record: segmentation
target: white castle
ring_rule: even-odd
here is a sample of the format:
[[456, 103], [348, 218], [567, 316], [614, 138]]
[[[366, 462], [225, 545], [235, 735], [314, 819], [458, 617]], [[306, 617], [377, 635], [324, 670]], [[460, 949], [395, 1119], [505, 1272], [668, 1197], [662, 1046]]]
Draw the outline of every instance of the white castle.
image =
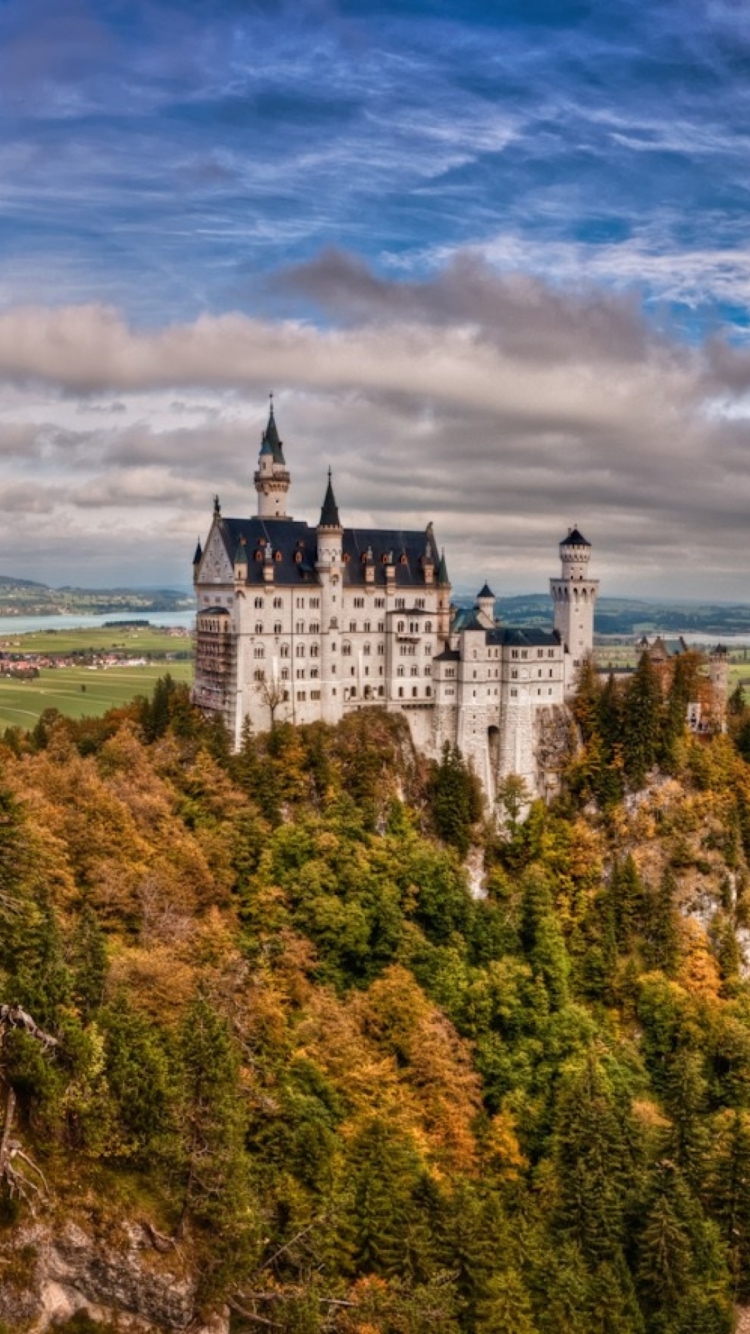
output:
[[286, 509], [290, 481], [272, 405], [254, 478], [258, 498], [256, 516], [244, 519], [225, 518], [216, 497], [212, 525], [204, 548], [199, 541], [193, 561], [198, 621], [193, 699], [204, 710], [221, 714], [237, 747], [247, 719], [253, 732], [265, 731], [276, 721], [335, 723], [354, 710], [378, 707], [406, 714], [415, 745], [429, 756], [439, 757], [446, 742], [457, 746], [474, 768], [491, 802], [499, 781], [512, 772], [523, 777], [532, 793], [546, 795], [556, 786], [549, 740], [561, 718], [581, 661], [591, 652], [598, 581], [589, 578], [590, 545], [576, 527], [560, 542], [561, 572], [550, 584], [554, 610], [554, 630], [502, 626], [494, 617], [495, 596], [485, 583], [472, 609], [455, 612], [444, 554], [440, 554], [431, 522], [424, 530], [346, 528], [341, 524], [330, 473], [318, 525], [291, 518]]

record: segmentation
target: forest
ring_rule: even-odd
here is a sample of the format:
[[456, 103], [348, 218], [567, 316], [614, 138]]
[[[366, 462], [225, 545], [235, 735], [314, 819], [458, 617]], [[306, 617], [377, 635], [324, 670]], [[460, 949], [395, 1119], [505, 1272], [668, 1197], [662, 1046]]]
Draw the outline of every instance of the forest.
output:
[[[430, 763], [414, 752], [404, 720], [375, 709], [350, 715], [338, 728], [277, 726], [231, 753], [224, 730], [192, 709], [186, 687], [164, 677], [151, 695], [96, 719], [68, 720], [49, 710], [32, 732], [6, 731], [0, 758], [0, 1290], [22, 1292], [36, 1265], [29, 1220], [65, 1219], [109, 1235], [136, 1219], [196, 1277], [201, 1311], [225, 1311], [231, 1330], [330, 1334], [728, 1334], [750, 1293], [750, 714], [740, 689], [730, 699], [728, 732], [696, 737], [685, 731], [685, 707], [701, 664], [692, 653], [663, 675], [646, 656], [625, 684], [583, 672], [557, 800], [530, 805], [518, 779], [501, 784], [497, 812], [484, 811], [474, 777], [455, 750]], [[115, 1328], [83, 1315], [64, 1325], [71, 1333]]]

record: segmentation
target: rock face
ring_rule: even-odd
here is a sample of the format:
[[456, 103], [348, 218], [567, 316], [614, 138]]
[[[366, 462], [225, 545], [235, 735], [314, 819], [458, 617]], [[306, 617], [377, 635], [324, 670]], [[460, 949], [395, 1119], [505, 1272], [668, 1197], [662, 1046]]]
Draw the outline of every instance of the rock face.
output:
[[205, 1323], [196, 1312], [196, 1280], [186, 1269], [176, 1248], [166, 1256], [155, 1249], [151, 1232], [139, 1224], [124, 1224], [103, 1242], [72, 1221], [67, 1221], [58, 1229], [40, 1223], [27, 1225], [15, 1233], [11, 1247], [3, 1243], [0, 1253], [0, 1318], [15, 1331], [41, 1334], [83, 1309], [93, 1319], [112, 1322], [131, 1334], [157, 1334], [190, 1329], [190, 1334], [228, 1334], [229, 1320], [225, 1313]]

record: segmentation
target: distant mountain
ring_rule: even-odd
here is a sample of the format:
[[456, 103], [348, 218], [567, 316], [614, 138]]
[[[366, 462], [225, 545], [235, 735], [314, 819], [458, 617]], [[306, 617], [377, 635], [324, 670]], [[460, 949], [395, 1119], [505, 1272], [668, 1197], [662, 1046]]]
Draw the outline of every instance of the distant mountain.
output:
[[194, 606], [193, 593], [186, 589], [135, 589], [131, 588], [95, 589], [78, 588], [70, 585], [54, 588], [38, 582], [10, 576], [0, 576], [0, 615], [35, 615], [77, 613], [103, 614], [129, 612], [139, 613], [180, 611]]
[[[750, 604], [728, 603], [659, 602], [636, 599], [601, 597], [596, 605], [595, 634], [630, 636], [643, 633], [704, 633], [709, 636], [750, 633]], [[552, 609], [548, 593], [496, 598], [496, 615], [508, 624], [522, 624], [532, 626], [546, 626], [552, 623]], [[458, 606], [472, 606], [475, 598], [458, 596], [454, 599]]]

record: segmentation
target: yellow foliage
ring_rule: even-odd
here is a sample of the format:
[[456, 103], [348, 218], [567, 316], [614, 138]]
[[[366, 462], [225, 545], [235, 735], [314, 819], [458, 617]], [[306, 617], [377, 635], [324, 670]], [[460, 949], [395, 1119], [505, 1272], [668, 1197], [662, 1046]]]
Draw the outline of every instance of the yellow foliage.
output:
[[521, 1150], [516, 1131], [515, 1117], [508, 1111], [502, 1111], [493, 1118], [483, 1141], [482, 1150], [483, 1160], [495, 1176], [507, 1181], [515, 1181], [528, 1166], [528, 1161]]
[[702, 999], [718, 1002], [720, 997], [721, 981], [718, 965], [711, 952], [704, 930], [694, 919], [686, 919], [681, 924], [681, 945], [682, 957], [678, 980], [687, 992]]
[[196, 983], [196, 971], [191, 965], [175, 957], [174, 951], [164, 944], [154, 944], [148, 948], [134, 947], [122, 949], [113, 955], [107, 985], [108, 995], [113, 996], [121, 989], [125, 990], [134, 1006], [162, 1022], [175, 1022], [194, 996]]

